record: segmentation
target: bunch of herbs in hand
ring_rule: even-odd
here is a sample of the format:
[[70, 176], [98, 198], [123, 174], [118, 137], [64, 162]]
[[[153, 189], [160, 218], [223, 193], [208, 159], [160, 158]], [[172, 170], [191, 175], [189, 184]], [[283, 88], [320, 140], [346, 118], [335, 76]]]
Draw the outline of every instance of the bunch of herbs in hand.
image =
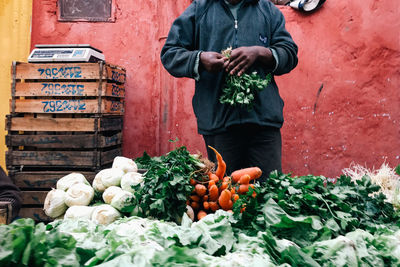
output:
[[[239, 106], [250, 110], [253, 108], [253, 104], [256, 93], [264, 90], [271, 81], [272, 77], [270, 73], [263, 80], [255, 71], [249, 74], [245, 73], [240, 76], [227, 74], [225, 80], [225, 84], [222, 90], [222, 94], [219, 100], [221, 104], [227, 104], [233, 106]], [[222, 54], [229, 59], [232, 51], [232, 47], [230, 47], [222, 51]]]

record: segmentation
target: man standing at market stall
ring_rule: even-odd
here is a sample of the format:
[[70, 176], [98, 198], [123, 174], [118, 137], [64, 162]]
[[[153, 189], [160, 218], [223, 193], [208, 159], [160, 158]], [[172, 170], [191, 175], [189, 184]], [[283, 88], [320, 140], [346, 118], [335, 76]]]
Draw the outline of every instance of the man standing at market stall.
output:
[[[161, 61], [170, 74], [176, 77], [187, 77], [196, 79], [195, 92], [192, 102], [197, 121], [198, 131], [204, 138], [209, 158], [215, 162], [214, 153], [208, 148], [209, 144], [218, 150], [226, 162], [228, 174], [237, 169], [254, 166], [260, 167], [263, 172], [262, 182], [274, 170], [281, 171], [281, 138], [280, 129], [283, 123], [283, 103], [273, 76], [288, 73], [297, 66], [297, 47], [286, 29], [283, 14], [269, 0], [194, 0], [190, 6], [173, 22], [166, 42], [161, 52]], [[227, 75], [242, 76], [255, 71], [263, 80], [270, 72], [272, 76], [271, 82], [264, 88], [254, 94], [253, 104], [251, 108], [244, 108], [238, 105], [221, 104], [220, 99]], [[229, 58], [224, 56], [221, 51], [232, 46]]]

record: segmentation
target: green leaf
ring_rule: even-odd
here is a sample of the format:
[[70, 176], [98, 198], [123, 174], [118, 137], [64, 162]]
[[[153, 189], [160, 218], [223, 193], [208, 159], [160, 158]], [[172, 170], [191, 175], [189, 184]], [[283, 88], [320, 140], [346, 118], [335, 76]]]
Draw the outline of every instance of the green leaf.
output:
[[266, 226], [269, 227], [273, 225], [275, 225], [281, 222], [282, 218], [288, 214], [272, 199], [269, 199], [262, 208], [262, 213], [263, 213]]
[[166, 154], [159, 157], [150, 157], [146, 154], [141, 158], [137, 159], [147, 171], [144, 175], [144, 181], [143, 185], [134, 186], [136, 201], [135, 205], [139, 205], [146, 215], [165, 220], [172, 221], [178, 221], [186, 210], [186, 200], [191, 194], [193, 187], [190, 183], [190, 178], [202, 181], [201, 162], [190, 154], [184, 146], [175, 149]]
[[297, 246], [291, 245], [293, 246], [289, 246], [284, 250], [281, 253], [280, 263], [287, 263], [291, 265], [289, 266], [301, 266], [316, 267], [320, 267], [321, 265], [317, 263], [314, 259], [305, 253]]
[[250, 74], [245, 73], [240, 76], [226, 74], [224, 87], [222, 89], [222, 93], [219, 99], [221, 104], [227, 104], [231, 106], [238, 106], [242, 108], [247, 108], [247, 110], [251, 110], [253, 106], [253, 102], [257, 93], [265, 89], [268, 85], [272, 79], [272, 75], [269, 73], [264, 79], [259, 76], [256, 71]]
[[172, 247], [165, 250], [156, 253], [151, 263], [152, 266], [163, 266], [167, 267], [172, 266], [170, 267], [177, 266], [199, 266], [198, 261], [196, 257], [196, 251], [185, 248], [176, 247]]
[[328, 240], [314, 243], [314, 244], [304, 249], [307, 253], [320, 264], [324, 266], [358, 266], [357, 252], [354, 245], [353, 241], [343, 236], [339, 236], [339, 237], [332, 240]]

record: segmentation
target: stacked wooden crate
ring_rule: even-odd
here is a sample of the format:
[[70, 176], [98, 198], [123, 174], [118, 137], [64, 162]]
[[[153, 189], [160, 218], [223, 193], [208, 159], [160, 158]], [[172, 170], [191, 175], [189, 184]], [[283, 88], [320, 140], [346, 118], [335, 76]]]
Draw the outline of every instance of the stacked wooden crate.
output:
[[98, 171], [111, 166], [114, 157], [122, 154], [122, 136], [125, 89], [125, 69], [120, 67], [101, 62], [97, 63], [58, 63], [36, 64], [14, 62], [12, 68], [12, 97], [10, 101], [11, 114], [7, 115], [6, 128], [8, 132], [6, 143], [8, 150], [6, 154], [6, 163], [9, 175], [23, 192], [23, 205], [20, 213], [20, 217], [31, 217], [38, 221], [48, 221], [49, 219], [42, 210], [45, 197], [50, 188], [55, 187], [56, 181], [63, 176], [72, 172], [79, 172], [85, 175], [90, 182]]

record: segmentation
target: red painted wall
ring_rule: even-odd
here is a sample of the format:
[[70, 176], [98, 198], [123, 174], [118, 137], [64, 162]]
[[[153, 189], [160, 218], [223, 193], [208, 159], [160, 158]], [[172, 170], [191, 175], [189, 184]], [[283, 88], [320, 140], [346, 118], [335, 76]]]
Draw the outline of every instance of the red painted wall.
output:
[[[329, 1], [317, 12], [310, 15], [304, 15], [288, 7], [280, 7], [286, 18], [288, 28], [299, 47], [299, 66], [289, 74], [277, 78], [281, 94], [285, 102], [285, 123], [283, 129], [283, 171], [299, 175], [312, 173], [333, 176], [339, 175], [341, 169], [349, 166], [353, 162], [371, 167], [378, 167], [386, 160], [392, 167], [400, 163], [400, 24], [400, 10], [395, 1], [383, 0]], [[126, 109], [124, 131], [124, 156], [139, 157], [145, 150], [152, 155], [164, 154], [176, 146], [169, 139], [179, 138], [178, 145], [186, 145], [191, 152], [205, 152], [203, 140], [197, 133], [196, 124], [191, 105], [194, 83], [188, 79], [175, 79], [164, 70], [160, 62], [159, 55], [172, 21], [190, 4], [190, 0], [174, 1], [126, 1], [116, 0], [116, 23], [57, 22], [56, 0], [33, 0], [32, 47], [36, 44], [67, 43], [88, 43], [102, 50], [108, 62], [124, 66], [127, 70], [126, 95]], [[321, 86], [323, 86], [318, 98], [317, 93]]]

